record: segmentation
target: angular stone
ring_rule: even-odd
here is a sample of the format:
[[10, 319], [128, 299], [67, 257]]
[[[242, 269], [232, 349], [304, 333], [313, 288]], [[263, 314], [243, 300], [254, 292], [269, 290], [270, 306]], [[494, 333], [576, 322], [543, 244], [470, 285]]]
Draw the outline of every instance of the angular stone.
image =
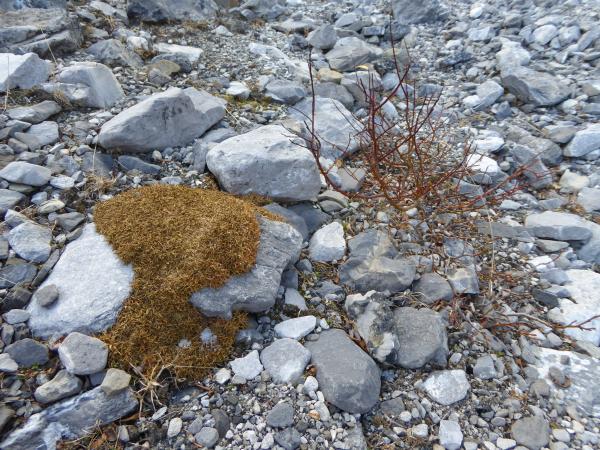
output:
[[351, 413], [365, 413], [371, 410], [378, 400], [381, 386], [380, 371], [374, 361], [355, 344], [351, 341], [343, 330], [331, 329], [322, 332], [318, 340], [307, 342], [306, 346], [312, 355], [311, 362], [316, 366], [317, 372], [316, 376], [321, 390], [326, 400], [344, 411]]
[[49, 228], [30, 222], [24, 222], [11, 230], [8, 234], [8, 241], [12, 249], [21, 257], [29, 262], [42, 263], [46, 261], [50, 255], [51, 249], [52, 232]]
[[462, 370], [445, 370], [435, 372], [426, 379], [422, 386], [425, 391], [431, 399], [440, 404], [447, 406], [465, 399], [470, 388], [470, 384], [466, 377], [466, 373]]
[[188, 21], [203, 21], [214, 17], [218, 9], [217, 5], [213, 0], [208, 0], [199, 2], [195, 0], [180, 0], [176, 1], [166, 0], [154, 0], [150, 1], [144, 0], [129, 0], [127, 3], [127, 14], [130, 18], [134, 18], [145, 22], [158, 23], [175, 20]]
[[289, 338], [297, 340], [301, 339], [313, 331], [316, 326], [317, 321], [315, 316], [310, 315], [308, 316], [303, 316], [296, 318], [286, 320], [277, 324], [274, 328], [277, 337], [282, 338]]
[[4, 351], [22, 368], [27, 368], [36, 365], [43, 365], [47, 363], [49, 359], [49, 352], [46, 346], [29, 338], [24, 338], [26, 339], [19, 340], [7, 346]]
[[342, 38], [337, 41], [334, 46], [326, 55], [326, 57], [331, 69], [342, 72], [354, 70], [358, 66], [371, 61], [380, 56], [382, 52], [379, 48], [369, 44], [359, 38], [351, 36]]
[[514, 145], [510, 152], [518, 166], [523, 168], [523, 174], [530, 185], [536, 189], [541, 189], [550, 186], [553, 181], [552, 174], [548, 169], [538, 154], [529, 147], [524, 145]]
[[4, 215], [8, 209], [11, 209], [20, 203], [25, 199], [24, 195], [18, 192], [6, 189], [0, 189], [0, 215]]
[[502, 82], [505, 88], [507, 89], [523, 102], [531, 103], [537, 106], [553, 106], [558, 104], [567, 99], [571, 94], [570, 89], [553, 76], [545, 73], [535, 71], [525, 67], [517, 66], [513, 66], [502, 71]]
[[419, 368], [428, 363], [445, 366], [448, 350], [446, 328], [439, 314], [427, 309], [418, 310], [410, 307], [392, 308], [383, 296], [372, 291], [363, 296], [359, 294], [349, 295], [346, 299], [345, 308], [350, 318], [356, 321], [357, 331], [366, 343], [370, 353], [377, 361], [412, 369]]
[[113, 395], [125, 389], [127, 389], [130, 383], [131, 377], [128, 373], [122, 370], [114, 368], [109, 368], [106, 373], [100, 386], [104, 392], [108, 395]]
[[246, 356], [241, 358], [237, 358], [230, 362], [230, 365], [235, 375], [243, 378], [247, 380], [251, 380], [257, 376], [262, 372], [263, 368], [259, 358], [259, 354], [257, 350], [253, 350]]
[[231, 318], [232, 310], [242, 310], [250, 312], [263, 312], [274, 306], [283, 270], [298, 259], [302, 245], [302, 236], [291, 226], [285, 223], [272, 221], [259, 217], [261, 232], [260, 240], [255, 265], [250, 272], [232, 277], [220, 288], [206, 288], [192, 294], [190, 302], [204, 314], [210, 317], [216, 317]]
[[81, 379], [65, 370], [60, 370], [51, 381], [45, 383], [37, 388], [34, 393], [35, 399], [39, 402], [44, 404], [56, 402], [57, 401], [77, 394], [81, 391], [82, 383]]
[[135, 153], [149, 152], [155, 149], [160, 149], [188, 144], [222, 119], [225, 113], [224, 101], [216, 98], [205, 92], [190, 88], [183, 90], [176, 88], [171, 88], [164, 92], [155, 94], [134, 106], [127, 109], [103, 125], [98, 136], [98, 144], [104, 148]]
[[432, 304], [440, 300], [444, 300], [448, 301], [452, 299], [454, 294], [451, 286], [445, 278], [435, 272], [423, 274], [419, 280], [415, 284], [413, 288], [414, 293], [420, 294], [419, 299], [420, 300], [428, 304]]
[[294, 421], [294, 409], [292, 405], [288, 402], [284, 401], [275, 405], [267, 415], [266, 420], [266, 424], [274, 428], [284, 428], [293, 425]]
[[564, 155], [570, 157], [579, 157], [584, 156], [589, 153], [600, 149], [600, 124], [593, 124], [582, 130], [576, 132], [572, 140], [564, 149]]
[[101, 62], [110, 66], [123, 66], [136, 68], [143, 66], [143, 59], [135, 52], [127, 47], [117, 39], [109, 39], [97, 42], [85, 50], [96, 59]]
[[456, 450], [460, 449], [463, 439], [463, 434], [461, 430], [460, 426], [457, 422], [448, 420], [441, 420], [439, 428], [439, 440], [441, 445], [447, 450]]
[[276, 102], [289, 105], [293, 105], [306, 97], [306, 91], [300, 83], [284, 80], [273, 80], [266, 85], [266, 89], [265, 96]]
[[102, 64], [94, 62], [83, 62], [64, 68], [57, 76], [57, 83], [48, 83], [41, 87], [44, 91], [54, 94], [59, 92], [65, 95], [72, 104], [84, 107], [99, 108], [108, 108], [112, 106], [124, 97], [124, 93], [112, 70], [106, 66]]
[[294, 383], [303, 373], [311, 358], [311, 353], [304, 346], [293, 339], [285, 338], [275, 341], [261, 352], [260, 359], [266, 371], [270, 374], [273, 381], [281, 384]]
[[[325, 98], [316, 96], [315, 99], [315, 133], [321, 142], [321, 155], [330, 159], [335, 159], [339, 158], [343, 155], [348, 155], [354, 152], [358, 149], [357, 131], [361, 129], [361, 125], [347, 109], [344, 105], [337, 100], [332, 98]], [[312, 116], [312, 97], [308, 97], [295, 105], [293, 109], [288, 112], [290, 116], [299, 122], [305, 124]]]
[[125, 299], [129, 296], [133, 277], [133, 268], [122, 263], [103, 236], [97, 233], [93, 224], [88, 224], [83, 229], [81, 237], [68, 244], [51, 274], [40, 287], [40, 290], [53, 284], [59, 292], [59, 300], [50, 307], [43, 306], [37, 301], [31, 302], [27, 309], [31, 314], [29, 326], [35, 336], [47, 338], [53, 335], [62, 335], [75, 331], [92, 334], [104, 331], [114, 323]]
[[50, 62], [41, 59], [34, 53], [27, 53], [23, 55], [17, 55], [9, 53], [0, 53], [0, 92], [5, 92], [8, 90], [17, 88], [22, 89], [29, 89], [44, 82], [48, 79], [50, 71]]
[[7, 111], [8, 116], [12, 119], [28, 122], [34, 124], [40, 123], [55, 114], [59, 113], [62, 109], [59, 104], [54, 101], [46, 100], [34, 105], [14, 108]]
[[498, 374], [495, 367], [494, 361], [490, 355], [486, 355], [478, 358], [474, 367], [473, 368], [473, 375], [478, 378], [484, 380], [489, 380], [495, 378]]
[[255, 193], [266, 196], [275, 200], [292, 201], [310, 200], [316, 197], [320, 189], [320, 178], [314, 158], [310, 151], [292, 142], [289, 131], [280, 125], [267, 125], [241, 135], [230, 138], [215, 146], [207, 153], [206, 160], [208, 168], [217, 178], [220, 184], [226, 191], [240, 195]]
[[24, 132], [18, 132], [14, 134], [15, 138], [27, 145], [30, 150], [36, 150], [46, 145], [51, 145], [55, 143], [59, 140], [60, 136], [58, 125], [56, 122], [50, 121], [45, 121], [38, 124], [33, 125]]
[[588, 241], [592, 235], [586, 222], [583, 218], [574, 214], [550, 211], [546, 211], [542, 213], [536, 213], [528, 215], [525, 220], [525, 225], [533, 235], [539, 238], [551, 239], [562, 241]]
[[328, 50], [333, 48], [338, 38], [336, 31], [333, 25], [329, 24], [326, 24], [310, 32], [307, 37], [307, 41], [312, 47], [317, 48], [323, 50]]
[[366, 292], [370, 290], [390, 291], [392, 293], [402, 292], [412, 284], [416, 274], [416, 266], [412, 260], [401, 258], [387, 234], [382, 231], [371, 230], [361, 233], [348, 241], [349, 257], [339, 268], [340, 281], [351, 289], [360, 292]]
[[140, 405], [132, 391], [128, 389], [115, 396], [108, 396], [98, 387], [77, 396], [53, 405], [39, 413], [32, 415], [23, 426], [10, 433], [0, 445], [2, 449], [10, 450], [44, 448], [56, 448], [56, 443], [60, 440], [74, 440], [88, 433], [97, 427], [110, 423], [123, 417], [134, 411]]
[[600, 188], [591, 188], [585, 187], [577, 194], [577, 203], [587, 212], [592, 212], [600, 210]]
[[263, 207], [273, 213], [284, 218], [286, 222], [293, 226], [302, 236], [305, 241], [309, 234], [309, 231], [305, 220], [291, 209], [283, 207], [276, 203], [271, 203]]
[[58, 348], [58, 352], [60, 359], [66, 370], [70, 373], [77, 375], [89, 375], [97, 373], [103, 370], [106, 366], [108, 355], [108, 348], [101, 340], [76, 332], [71, 332], [64, 340]]
[[210, 427], [204, 427], [194, 436], [196, 443], [197, 443], [206, 448], [212, 448], [218, 443], [219, 437], [218, 430], [214, 428]]
[[0, 171], [0, 177], [12, 183], [24, 184], [32, 186], [42, 186], [48, 183], [51, 177], [51, 172], [48, 168], [41, 166], [21, 161], [16, 161], [10, 163]]
[[341, 259], [345, 255], [346, 249], [346, 244], [343, 226], [338, 222], [333, 222], [316, 231], [313, 235], [310, 241], [309, 252], [310, 257], [313, 261], [324, 262], [330, 262]]
[[549, 424], [542, 416], [532, 416], [516, 420], [511, 427], [511, 434], [517, 443], [526, 447], [532, 450], [539, 450], [543, 447], [547, 446], [549, 442], [550, 429]]
[[446, 275], [454, 293], [458, 295], [463, 294], [468, 294], [475, 295], [480, 292], [478, 275], [473, 268], [452, 268], [447, 270]]
[[447, 16], [447, 11], [443, 5], [437, 0], [423, 0], [416, 2], [409, 0], [393, 0], [391, 4], [395, 19], [405, 24], [416, 24], [434, 22], [442, 20]]

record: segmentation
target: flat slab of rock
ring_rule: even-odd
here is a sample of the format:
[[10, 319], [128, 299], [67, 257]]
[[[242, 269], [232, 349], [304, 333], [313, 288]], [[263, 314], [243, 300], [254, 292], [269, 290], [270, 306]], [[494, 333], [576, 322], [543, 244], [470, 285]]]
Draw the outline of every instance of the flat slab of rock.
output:
[[292, 226], [282, 222], [277, 222], [259, 217], [259, 221], [261, 232], [259, 245], [255, 265], [250, 272], [232, 277], [220, 288], [205, 288], [193, 294], [190, 300], [192, 304], [208, 317], [214, 317], [231, 318], [233, 311], [240, 310], [257, 313], [266, 311], [274, 305], [283, 270], [298, 259], [302, 245], [302, 236]]
[[277, 324], [274, 328], [276, 335], [280, 338], [289, 338], [297, 340], [301, 339], [313, 331], [316, 326], [317, 321], [315, 316], [309, 315], [286, 320]]
[[520, 419], [514, 422], [511, 428], [511, 434], [514, 440], [519, 444], [526, 447], [531, 450], [538, 450], [548, 445], [550, 436], [550, 427], [547, 420], [540, 416], [533, 416]]
[[238, 376], [243, 378], [247, 380], [251, 380], [257, 376], [262, 372], [263, 368], [260, 360], [258, 350], [253, 350], [247, 355], [241, 358], [237, 358], [230, 362], [230, 365], [234, 373]]
[[280, 125], [267, 125], [238, 136], [230, 138], [213, 147], [207, 154], [206, 159], [207, 167], [217, 178], [220, 184], [225, 190], [234, 194], [242, 195], [256, 193], [276, 200], [289, 201], [313, 200], [320, 190], [320, 179], [315, 160], [310, 151], [292, 142], [291, 132]]
[[47, 184], [51, 178], [51, 170], [46, 167], [22, 161], [15, 161], [10, 163], [0, 171], [0, 178], [12, 183], [24, 184], [37, 187]]
[[550, 239], [562, 241], [588, 241], [592, 234], [585, 219], [577, 215], [568, 213], [550, 211], [546, 211], [538, 214], [531, 214], [526, 217], [525, 224], [531, 234], [539, 238]]
[[89, 224], [84, 227], [81, 237], [69, 243], [49, 276], [39, 288], [54, 284], [59, 293], [59, 298], [49, 307], [42, 306], [35, 301], [31, 302], [27, 309], [31, 315], [29, 326], [35, 336], [46, 338], [56, 335], [65, 335], [75, 330], [87, 334], [94, 334], [105, 330], [114, 323], [125, 299], [129, 296], [134, 273], [131, 267], [124, 264], [116, 255], [104, 237], [97, 233], [93, 224]]
[[[600, 274], [590, 270], [579, 270], [573, 269], [565, 272], [570, 281], [563, 286], [568, 290], [571, 298], [558, 298], [558, 307], [551, 309], [548, 313], [548, 318], [553, 322], [565, 325], [584, 322], [598, 314], [600, 310], [600, 297], [597, 292], [600, 292]], [[596, 346], [600, 346], [600, 317], [585, 324], [586, 330], [575, 328], [565, 328], [564, 333], [578, 340], [582, 340], [590, 342]]]
[[[532, 366], [537, 370], [539, 379], [545, 379], [550, 386], [554, 385], [550, 372], [551, 368], [557, 368], [570, 380], [570, 385], [566, 387], [561, 386], [560, 389], [551, 389], [551, 395], [561, 392], [561, 400], [567, 405], [575, 406], [582, 414], [600, 418], [600, 399], [597, 394], [600, 390], [600, 366], [597, 358], [590, 357], [571, 351], [563, 351], [539, 347], [534, 347], [534, 354], [537, 362]], [[569, 364], [563, 364], [564, 357], [568, 358]]]
[[337, 329], [322, 331], [318, 340], [307, 342], [306, 346], [312, 355], [311, 361], [316, 367], [319, 386], [326, 400], [344, 411], [351, 413], [365, 413], [371, 410], [378, 401], [381, 387], [380, 371], [375, 362], [355, 344], [349, 338], [344, 331]]
[[177, 88], [171, 88], [164, 92], [155, 94], [122, 112], [102, 126], [98, 138], [99, 145], [106, 149], [117, 150], [133, 153], [142, 153], [164, 148], [184, 145], [190, 143], [222, 119], [225, 113], [225, 102], [205, 92], [190, 88], [184, 90]]
[[370, 354], [378, 361], [411, 369], [419, 368], [428, 363], [433, 363], [440, 366], [445, 366], [448, 350], [446, 327], [440, 315], [429, 309], [417, 309], [410, 307], [393, 308], [384, 295], [371, 291], [364, 295], [356, 294], [347, 296], [345, 304], [345, 308], [350, 318], [356, 322], [357, 329], [360, 335], [365, 341]]
[[348, 241], [349, 257], [340, 267], [339, 271], [340, 281], [349, 288], [361, 292], [366, 292], [372, 290], [382, 291], [387, 290], [393, 293], [402, 292], [412, 284], [416, 274], [416, 267], [413, 261], [400, 256], [386, 232], [375, 230], [370, 230], [359, 234]]
[[99, 386], [93, 389], [75, 397], [51, 406], [39, 413], [32, 415], [23, 426], [9, 434], [4, 441], [0, 443], [0, 447], [7, 450], [12, 450], [42, 448], [56, 448], [56, 443], [60, 440], [71, 440], [76, 439], [91, 431], [96, 427], [115, 421], [133, 412], [139, 405], [138, 401], [130, 389], [124, 390], [114, 395], [108, 396]]
[[34, 105], [14, 108], [7, 111], [7, 115], [12, 119], [28, 122], [34, 124], [39, 123], [56, 114], [62, 110], [59, 104], [54, 101], [46, 100]]
[[326, 57], [331, 69], [342, 72], [354, 70], [359, 65], [364, 64], [373, 60], [380, 56], [382, 52], [379, 48], [369, 44], [359, 38], [353, 37], [345, 37], [337, 40], [333, 48], [326, 55]]

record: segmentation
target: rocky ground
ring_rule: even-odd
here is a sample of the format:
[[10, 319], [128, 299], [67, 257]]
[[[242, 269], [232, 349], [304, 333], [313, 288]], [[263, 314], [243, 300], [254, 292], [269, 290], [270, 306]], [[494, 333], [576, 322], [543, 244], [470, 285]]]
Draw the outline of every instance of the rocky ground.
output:
[[[250, 0], [240, 6], [226, 2], [0, 0], [0, 212], [4, 218], [0, 248], [0, 413], [1, 449], [101, 448], [356, 449], [374, 448], [591, 449], [600, 446], [600, 125], [600, 4], [597, 0], [460, 2], [451, 0], [322, 2], [314, 0]], [[290, 224], [263, 220], [256, 268], [216, 290], [202, 289], [191, 296], [191, 303], [207, 316], [229, 318], [233, 310], [251, 311], [250, 328], [240, 331], [232, 360], [199, 383], [170, 379], [167, 369], [146, 377], [107, 367], [108, 347], [94, 336], [112, 325], [130, 292], [134, 271], [120, 260], [93, 225], [94, 204], [125, 190], [154, 183], [220, 188], [235, 194], [257, 194], [276, 202], [266, 206]], [[438, 253], [415, 219], [398, 225], [391, 206], [346, 197], [323, 182], [312, 154], [292, 141], [291, 133], [311, 110], [308, 58], [315, 72], [317, 130], [327, 141], [322, 155], [333, 160], [339, 147], [357, 146], [349, 113], [364, 119], [364, 101], [356, 81], [370, 74], [385, 93], [396, 88], [391, 42], [404, 63], [410, 54], [418, 99], [441, 92], [439, 113], [455, 132], [473, 145], [473, 190], [493, 185], [526, 166], [519, 188], [497, 206], [471, 211], [460, 235], [443, 230]], [[359, 190], [362, 180], [340, 167], [334, 177], [345, 190]], [[385, 113], [395, 117], [407, 103], [396, 95]], [[347, 164], [362, 174], [359, 158]], [[212, 345], [210, 328], [199, 337]]]

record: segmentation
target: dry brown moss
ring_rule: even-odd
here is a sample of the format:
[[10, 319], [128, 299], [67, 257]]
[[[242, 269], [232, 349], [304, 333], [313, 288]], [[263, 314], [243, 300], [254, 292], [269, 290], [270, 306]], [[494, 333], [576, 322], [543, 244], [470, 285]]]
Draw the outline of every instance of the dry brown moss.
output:
[[[177, 376], [192, 379], [199, 379], [206, 375], [207, 370], [223, 362], [231, 352], [236, 332], [245, 325], [246, 316], [238, 312], [231, 321], [203, 317], [189, 302], [190, 295], [201, 288], [222, 286], [229, 277], [249, 271], [255, 262], [259, 239], [259, 225], [256, 217], [257, 209], [254, 205], [219, 191], [195, 189], [178, 186], [155, 185], [128, 191], [96, 206], [95, 220], [98, 231], [106, 237], [122, 260], [133, 265], [135, 276], [131, 295], [125, 304], [115, 325], [100, 337], [110, 346], [111, 362], [120, 367], [140, 366], [144, 372], [158, 365], [174, 365]], [[217, 345], [204, 345], [198, 336], [207, 327], [217, 336]], [[177, 345], [183, 339], [190, 341], [192, 345], [184, 349]]]

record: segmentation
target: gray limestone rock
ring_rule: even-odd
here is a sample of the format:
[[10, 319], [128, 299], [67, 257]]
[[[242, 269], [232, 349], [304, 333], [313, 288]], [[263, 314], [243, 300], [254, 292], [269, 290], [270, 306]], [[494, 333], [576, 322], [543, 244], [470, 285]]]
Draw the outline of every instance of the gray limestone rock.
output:
[[314, 158], [310, 151], [293, 142], [288, 131], [282, 125], [267, 125], [241, 135], [230, 138], [215, 146], [207, 153], [206, 160], [208, 168], [217, 178], [221, 186], [229, 192], [240, 195], [255, 193], [266, 196], [275, 200], [290, 201], [310, 200], [316, 197], [320, 189], [320, 178]]
[[58, 352], [60, 359], [66, 370], [70, 373], [77, 375], [89, 375], [97, 373], [103, 370], [106, 366], [108, 355], [108, 347], [99, 339], [76, 332], [71, 332], [58, 347]]
[[78, 394], [81, 390], [83, 383], [81, 379], [65, 370], [60, 370], [53, 379], [45, 383], [37, 388], [34, 393], [35, 399], [39, 402], [45, 404], [52, 403], [62, 399], [68, 397]]
[[177, 88], [171, 88], [164, 92], [155, 94], [136, 105], [125, 110], [103, 125], [98, 136], [98, 143], [102, 148], [137, 153], [143, 153], [157, 149], [188, 144], [222, 119], [225, 113], [225, 102], [205, 92], [190, 88], [184, 90]]
[[139, 404], [131, 389], [125, 390], [114, 396], [107, 396], [99, 386], [75, 397], [53, 405], [39, 413], [32, 415], [23, 426], [10, 433], [0, 445], [1, 448], [8, 450], [19, 450], [39, 448], [56, 448], [56, 442], [63, 439], [70, 440], [78, 438], [91, 431], [96, 427], [110, 423], [133, 412]]
[[47, 338], [53, 335], [62, 335], [75, 331], [91, 334], [104, 331], [114, 323], [125, 299], [129, 296], [133, 274], [132, 268], [122, 263], [103, 236], [97, 233], [93, 224], [84, 226], [81, 237], [68, 244], [51, 274], [40, 287], [40, 291], [47, 286], [54, 285], [58, 291], [59, 298], [51, 307], [43, 306], [38, 301], [31, 302], [27, 309], [31, 314], [29, 326], [35, 336]]
[[29, 262], [42, 263], [46, 261], [50, 255], [51, 249], [52, 233], [50, 229], [44, 226], [31, 222], [27, 221], [13, 228], [8, 234], [8, 241], [12, 249], [21, 257]]
[[501, 75], [503, 85], [507, 89], [523, 102], [531, 103], [537, 106], [553, 106], [558, 104], [567, 99], [571, 94], [570, 89], [553, 76], [548, 74], [536, 71], [522, 66], [513, 66], [503, 70]]
[[271, 376], [274, 382], [283, 384], [288, 383], [292, 383], [299, 379], [311, 358], [311, 353], [301, 344], [294, 339], [284, 338], [275, 341], [261, 352], [260, 359], [265, 369]]
[[319, 386], [326, 400], [344, 411], [352, 413], [365, 413], [371, 410], [378, 400], [381, 386], [380, 371], [374, 361], [355, 344], [349, 338], [344, 331], [337, 329], [331, 329], [322, 332], [318, 340], [307, 342], [306, 346], [312, 355], [311, 361], [316, 367]]
[[345, 285], [356, 291], [365, 292], [371, 290], [389, 291], [393, 293], [404, 291], [412, 284], [416, 274], [416, 266], [412, 260], [400, 257], [388, 235], [384, 231], [370, 230], [359, 234], [348, 241], [349, 257], [339, 268], [340, 281]]
[[419, 368], [428, 363], [445, 366], [448, 350], [446, 327], [440, 315], [429, 309], [418, 310], [410, 307], [393, 308], [383, 295], [372, 291], [364, 295], [356, 294], [346, 297], [345, 308], [350, 318], [355, 321], [358, 332], [364, 340], [371, 355], [378, 361], [411, 369]]
[[16, 55], [8, 53], [0, 53], [0, 92], [5, 92], [8, 90], [17, 88], [24, 89], [28, 89], [42, 83], [48, 79], [50, 67], [48, 62], [39, 58], [36, 54], [30, 53], [23, 55]]
[[422, 387], [431, 399], [440, 404], [447, 406], [465, 399], [470, 388], [470, 384], [463, 370], [445, 370], [435, 372], [428, 377], [423, 384]]

